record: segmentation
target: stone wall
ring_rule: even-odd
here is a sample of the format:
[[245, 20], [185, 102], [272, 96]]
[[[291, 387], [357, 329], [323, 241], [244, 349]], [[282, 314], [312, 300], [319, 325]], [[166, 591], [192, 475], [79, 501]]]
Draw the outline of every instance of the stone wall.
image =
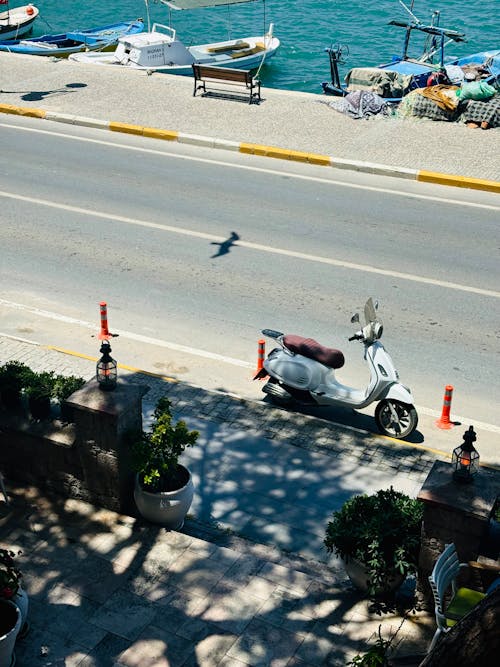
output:
[[134, 477], [130, 464], [128, 448], [124, 436], [128, 430], [142, 430], [142, 398], [148, 386], [119, 382], [114, 391], [102, 392], [94, 378], [67, 400], [72, 410], [74, 423], [65, 424], [57, 420], [36, 422], [29, 419], [26, 410], [22, 409], [15, 413], [2, 408], [0, 412], [0, 469], [5, 477], [31, 484], [64, 496], [83, 500], [112, 510], [135, 515], [133, 496]]

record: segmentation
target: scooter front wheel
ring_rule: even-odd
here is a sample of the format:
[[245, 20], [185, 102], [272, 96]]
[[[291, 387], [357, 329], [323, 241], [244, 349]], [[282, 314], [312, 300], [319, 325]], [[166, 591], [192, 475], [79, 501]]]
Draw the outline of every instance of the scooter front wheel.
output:
[[384, 399], [378, 403], [375, 412], [375, 418], [379, 431], [388, 436], [398, 438], [404, 438], [410, 435], [416, 428], [418, 421], [418, 417], [415, 406], [391, 399]]

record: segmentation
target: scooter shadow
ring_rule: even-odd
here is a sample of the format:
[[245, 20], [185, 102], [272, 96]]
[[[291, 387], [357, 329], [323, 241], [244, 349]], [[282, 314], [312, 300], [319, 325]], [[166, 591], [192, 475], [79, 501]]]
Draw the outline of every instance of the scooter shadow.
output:
[[[378, 430], [374, 417], [371, 415], [356, 411], [350, 408], [326, 406], [305, 405], [301, 403], [293, 403], [289, 407], [281, 406], [276, 406], [268, 396], [264, 396], [263, 401], [288, 412], [292, 412], [299, 413], [321, 419], [329, 422], [362, 430], [377, 436], [382, 436]], [[417, 429], [402, 441], [421, 445], [424, 441], [424, 435]]]

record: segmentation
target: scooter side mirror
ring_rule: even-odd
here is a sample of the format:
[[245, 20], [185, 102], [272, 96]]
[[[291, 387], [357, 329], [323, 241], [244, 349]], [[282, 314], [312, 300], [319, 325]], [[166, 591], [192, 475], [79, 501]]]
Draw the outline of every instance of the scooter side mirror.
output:
[[354, 314], [353, 314], [350, 321], [352, 322], [350, 323], [356, 323], [360, 321], [359, 314], [360, 313], [356, 313]]

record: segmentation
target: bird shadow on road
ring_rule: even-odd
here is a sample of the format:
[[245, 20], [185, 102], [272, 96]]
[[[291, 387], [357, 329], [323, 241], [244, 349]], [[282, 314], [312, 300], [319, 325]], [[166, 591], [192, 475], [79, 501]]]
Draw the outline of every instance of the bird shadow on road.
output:
[[210, 257], [212, 258], [216, 258], [224, 255], [229, 253], [231, 248], [240, 237], [237, 233], [233, 231], [228, 239], [220, 243], [215, 242], [211, 242], [211, 245], [219, 246], [219, 250], [215, 254]]

